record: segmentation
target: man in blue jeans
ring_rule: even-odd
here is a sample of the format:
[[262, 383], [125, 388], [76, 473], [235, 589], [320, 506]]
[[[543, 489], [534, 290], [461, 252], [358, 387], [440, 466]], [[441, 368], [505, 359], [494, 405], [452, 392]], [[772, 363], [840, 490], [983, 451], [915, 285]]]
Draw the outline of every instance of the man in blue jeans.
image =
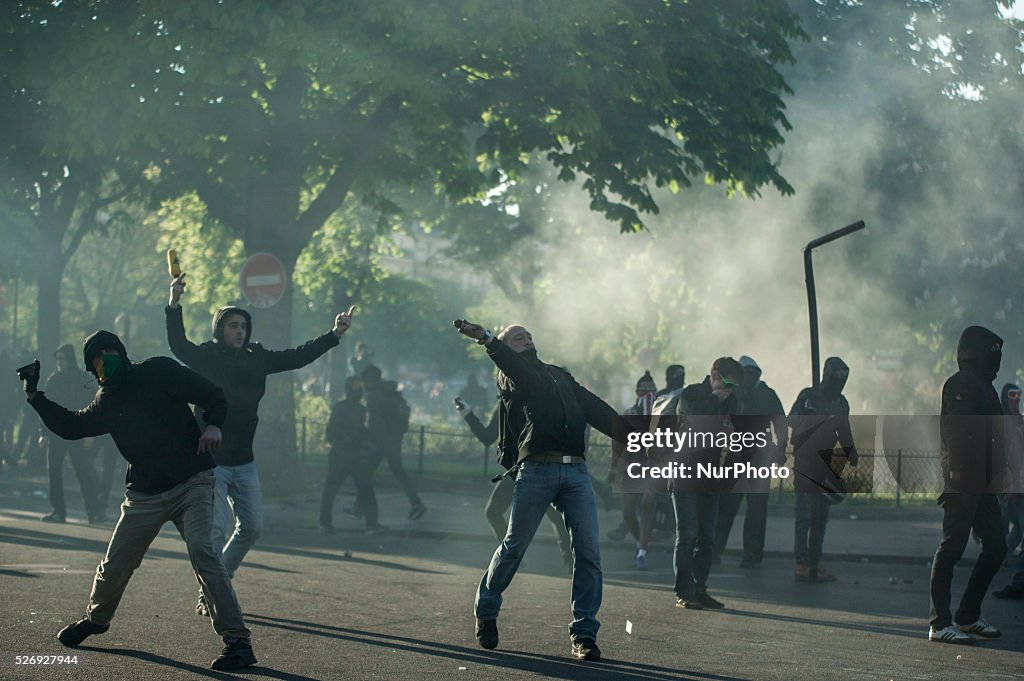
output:
[[494, 649], [500, 642], [496, 623], [505, 589], [509, 586], [550, 504], [562, 514], [569, 534], [574, 563], [571, 592], [573, 619], [569, 626], [572, 656], [582, 660], [599, 661], [601, 654], [595, 639], [600, 625], [597, 619], [602, 597], [598, 522], [595, 498], [584, 456], [585, 448], [584, 432], [588, 423], [611, 437], [616, 413], [611, 407], [578, 384], [566, 370], [540, 361], [530, 333], [521, 325], [508, 325], [497, 338], [480, 326], [459, 319], [454, 323], [459, 332], [485, 346], [489, 357], [499, 369], [497, 383], [501, 400], [499, 415], [499, 446], [502, 466], [517, 472], [508, 529], [479, 585], [475, 602], [476, 636], [483, 649]]
[[[253, 452], [253, 442], [257, 426], [259, 403], [265, 392], [267, 375], [302, 368], [339, 344], [340, 337], [350, 328], [352, 309], [336, 316], [333, 329], [297, 348], [279, 351], [266, 350], [259, 344], [250, 342], [252, 330], [251, 316], [246, 310], [231, 306], [219, 308], [212, 319], [213, 340], [196, 346], [186, 336], [179, 302], [186, 285], [184, 273], [172, 281], [168, 305], [165, 310], [168, 342], [174, 356], [189, 367], [223, 389], [228, 399], [228, 408], [223, 430], [223, 445], [214, 456], [216, 462], [213, 537], [214, 547], [222, 556], [228, 576], [233, 577], [244, 557], [259, 537], [263, 524], [262, 492]], [[203, 616], [209, 615], [209, 609], [201, 590], [195, 612]], [[226, 530], [233, 525], [233, 531], [228, 539]]]

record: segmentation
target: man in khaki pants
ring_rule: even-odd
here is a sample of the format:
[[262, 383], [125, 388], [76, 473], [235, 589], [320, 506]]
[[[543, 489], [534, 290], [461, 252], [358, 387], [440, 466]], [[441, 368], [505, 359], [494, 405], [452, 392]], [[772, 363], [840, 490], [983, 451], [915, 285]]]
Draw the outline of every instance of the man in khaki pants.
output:
[[[49, 400], [44, 392], [38, 391], [39, 361], [18, 371], [28, 398], [46, 426], [57, 436], [72, 440], [110, 433], [129, 466], [125, 499], [104, 558], [98, 566], [85, 618], [59, 631], [57, 638], [64, 646], [75, 647], [89, 636], [106, 632], [130, 578], [165, 522], [172, 521], [186, 542], [190, 560], [209, 604], [214, 628], [226, 645], [211, 667], [218, 670], [236, 670], [256, 663], [250, 636], [229, 578], [212, 542], [214, 463], [211, 453], [220, 444], [227, 403], [223, 391], [194, 372], [165, 357], [155, 357], [137, 364], [129, 361], [125, 347], [116, 335], [100, 330], [86, 339], [83, 351], [86, 367], [99, 379], [100, 388], [91, 404], [74, 413]], [[190, 403], [205, 409], [206, 428], [201, 434], [190, 409]]]

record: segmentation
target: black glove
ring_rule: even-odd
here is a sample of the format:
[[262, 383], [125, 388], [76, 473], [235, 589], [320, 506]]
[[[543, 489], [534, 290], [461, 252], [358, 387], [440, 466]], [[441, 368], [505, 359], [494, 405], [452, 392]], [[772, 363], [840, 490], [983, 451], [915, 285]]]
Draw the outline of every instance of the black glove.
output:
[[23, 383], [23, 388], [26, 393], [36, 393], [40, 376], [40, 363], [37, 358], [33, 363], [21, 367], [16, 370], [19, 378]]
[[460, 415], [464, 416], [471, 411], [469, 404], [460, 396], [459, 396], [455, 398], [454, 397], [453, 402], [457, 410]]

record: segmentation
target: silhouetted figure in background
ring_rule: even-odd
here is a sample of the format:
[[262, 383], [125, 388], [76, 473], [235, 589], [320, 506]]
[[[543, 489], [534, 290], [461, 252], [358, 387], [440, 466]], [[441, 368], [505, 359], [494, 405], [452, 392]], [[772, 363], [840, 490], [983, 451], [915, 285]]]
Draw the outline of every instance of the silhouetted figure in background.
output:
[[[850, 406], [842, 392], [849, 377], [849, 367], [839, 357], [829, 357], [825, 362], [819, 387], [806, 387], [799, 394], [790, 412], [791, 439], [794, 449], [794, 485], [796, 496], [794, 531], [795, 581], [803, 583], [818, 583], [835, 581], [836, 577], [821, 566], [823, 543], [831, 504], [840, 502], [845, 489], [841, 479], [842, 471], [846, 464], [856, 466], [859, 461], [849, 422]], [[842, 455], [833, 463], [837, 443], [842, 449]]]
[[333, 533], [333, 503], [344, 481], [351, 476], [363, 502], [362, 511], [367, 531], [378, 531], [384, 528], [378, 524], [378, 509], [376, 497], [372, 485], [372, 474], [369, 469], [366, 421], [366, 408], [362, 405], [363, 387], [361, 379], [349, 376], [345, 382], [345, 397], [333, 406], [326, 430], [326, 439], [330, 446], [327, 474], [320, 507], [320, 526], [327, 533]]
[[[409, 428], [410, 409], [395, 382], [382, 380], [382, 373], [379, 367], [369, 364], [361, 374], [366, 391], [367, 413], [367, 433], [369, 450], [370, 470], [375, 472], [381, 461], [386, 460], [393, 475], [403, 487], [410, 504], [409, 518], [415, 520], [421, 518], [427, 510], [402, 462], [402, 445], [404, 436]], [[357, 495], [356, 508], [365, 514], [366, 499]]]
[[[40, 432], [40, 446], [46, 447], [49, 482], [49, 501], [52, 508], [51, 512], [41, 518], [45, 522], [62, 523], [66, 521], [67, 511], [65, 499], [63, 472], [65, 457], [69, 458], [78, 480], [89, 524], [106, 520], [99, 494], [99, 483], [92, 459], [95, 452], [95, 438], [90, 437], [79, 440], [69, 440], [47, 437]], [[91, 403], [96, 393], [96, 382], [94, 377], [78, 368], [75, 359], [76, 354], [72, 345], [62, 345], [54, 355], [58, 369], [48, 377], [44, 390], [50, 399], [72, 410], [81, 409]]]

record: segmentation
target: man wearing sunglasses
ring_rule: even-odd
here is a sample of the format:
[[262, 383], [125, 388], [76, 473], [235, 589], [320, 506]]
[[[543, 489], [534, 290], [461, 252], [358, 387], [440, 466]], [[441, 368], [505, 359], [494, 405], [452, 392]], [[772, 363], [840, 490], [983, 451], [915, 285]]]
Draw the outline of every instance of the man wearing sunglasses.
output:
[[[724, 604], [709, 595], [706, 583], [711, 569], [720, 493], [720, 481], [692, 479], [686, 480], [672, 480], [672, 499], [676, 522], [676, 533], [674, 553], [675, 593], [678, 607], [697, 610], [725, 608]], [[743, 380], [743, 367], [732, 357], [722, 357], [715, 360], [709, 373], [701, 383], [688, 386], [680, 395], [677, 411], [683, 425], [692, 432], [711, 433], [733, 430], [731, 416], [736, 413], [738, 402], [735, 392]], [[720, 466], [722, 449], [713, 445], [685, 452], [684, 463], [696, 472], [699, 463]]]

